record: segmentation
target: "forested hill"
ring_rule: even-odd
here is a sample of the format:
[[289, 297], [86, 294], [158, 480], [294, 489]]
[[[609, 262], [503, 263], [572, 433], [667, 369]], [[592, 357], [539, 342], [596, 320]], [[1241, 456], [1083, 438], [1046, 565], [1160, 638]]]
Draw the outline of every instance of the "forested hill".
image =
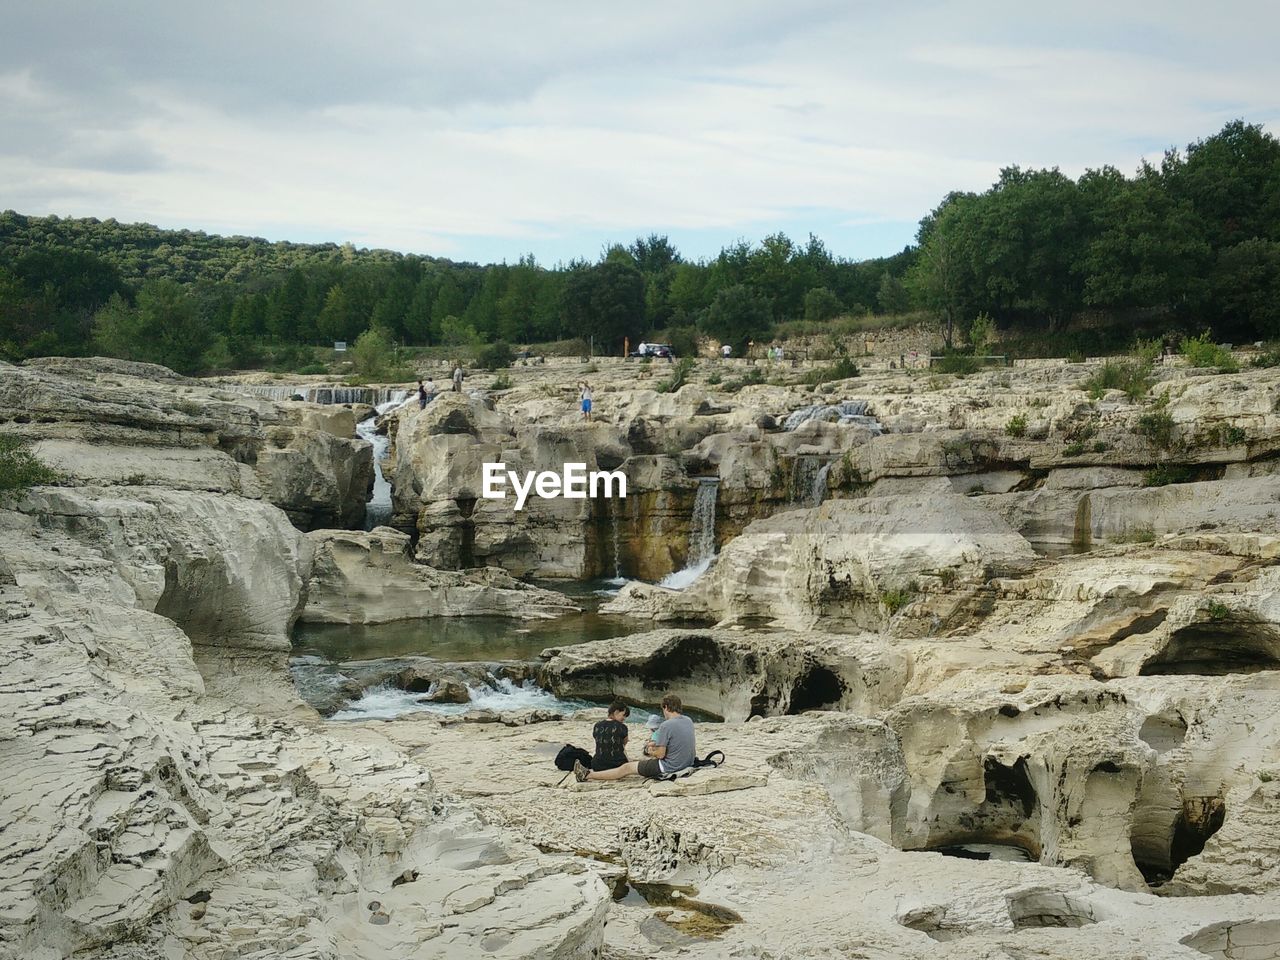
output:
[[[259, 275], [277, 273], [291, 268], [357, 263], [395, 263], [405, 259], [404, 255], [390, 250], [356, 248], [349, 244], [305, 244], [243, 236], [219, 236], [200, 231], [163, 229], [144, 223], [120, 223], [114, 219], [42, 217], [29, 217], [10, 210], [0, 213], [0, 264], [15, 262], [32, 249], [59, 248], [92, 254], [115, 267], [124, 282], [139, 287], [144, 279], [169, 279], [182, 283], [240, 283]], [[433, 258], [415, 257], [429, 263]]]
[[617, 349], [625, 337], [691, 344], [695, 332], [738, 345], [798, 328], [837, 335], [851, 327], [836, 318], [917, 313], [962, 343], [977, 317], [1003, 330], [1005, 350], [1057, 353], [1117, 346], [1136, 335], [1171, 329], [1241, 340], [1280, 338], [1280, 141], [1260, 127], [1235, 120], [1217, 133], [1141, 166], [1132, 176], [1106, 165], [1073, 179], [1057, 169], [1006, 168], [986, 192], [952, 192], [921, 220], [916, 245], [886, 258], [855, 262], [833, 256], [816, 236], [800, 243], [780, 234], [729, 245], [713, 259], [689, 262], [661, 235], [612, 246], [597, 257], [548, 269], [531, 259], [485, 266], [348, 246], [281, 243], [102, 221], [0, 215], [0, 358], [98, 352], [164, 363], [182, 371], [262, 365], [296, 369], [321, 357], [311, 346], [363, 337], [372, 344], [472, 346], [500, 341], [531, 343], [591, 337], [599, 349]]

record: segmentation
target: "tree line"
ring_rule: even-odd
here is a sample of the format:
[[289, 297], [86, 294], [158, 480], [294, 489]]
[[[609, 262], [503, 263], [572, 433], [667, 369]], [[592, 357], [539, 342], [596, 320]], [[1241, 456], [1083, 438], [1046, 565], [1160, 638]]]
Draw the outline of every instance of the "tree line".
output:
[[495, 342], [534, 343], [591, 337], [599, 350], [616, 350], [624, 340], [666, 339], [688, 347], [697, 332], [736, 345], [769, 337], [781, 321], [804, 320], [812, 331], [845, 314], [925, 312], [940, 322], [948, 343], [965, 338], [976, 317], [993, 318], [1009, 335], [1051, 346], [1083, 328], [1099, 336], [1131, 336], [1138, 327], [1209, 329], [1236, 338], [1280, 336], [1280, 142], [1260, 128], [1239, 121], [1128, 176], [1109, 166], [1073, 179], [1058, 171], [1010, 168], [984, 193], [952, 193], [921, 221], [916, 244], [891, 257], [852, 261], [832, 255], [814, 235], [801, 244], [778, 232], [755, 244], [740, 240], [709, 259], [689, 261], [663, 236], [653, 235], [604, 249], [598, 258], [545, 267], [527, 256], [512, 264], [485, 265], [332, 244], [292, 244], [97, 220], [0, 214], [0, 357], [13, 360], [35, 355], [104, 353], [159, 362], [183, 371], [265, 365], [296, 366], [312, 356], [307, 346], [354, 340], [370, 329], [390, 343], [463, 347]]

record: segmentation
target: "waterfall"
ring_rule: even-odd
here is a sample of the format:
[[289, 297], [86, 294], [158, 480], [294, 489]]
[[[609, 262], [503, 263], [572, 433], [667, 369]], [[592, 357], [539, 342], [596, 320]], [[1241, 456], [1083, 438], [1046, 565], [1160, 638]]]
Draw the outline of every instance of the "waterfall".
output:
[[607, 498], [611, 523], [614, 575], [614, 581], [623, 581], [620, 554], [620, 546], [619, 525], [616, 502], [614, 498]]
[[218, 388], [275, 401], [300, 400], [320, 404], [360, 404], [365, 403], [379, 407], [403, 403], [413, 392], [402, 388], [381, 387], [377, 388], [300, 384], [290, 385], [236, 384], [220, 384]]
[[668, 575], [660, 581], [658, 585], [672, 589], [683, 589], [693, 583], [708, 569], [715, 557], [715, 513], [719, 479], [715, 478], [699, 478], [699, 484], [695, 495], [690, 529], [688, 553], [685, 567]]
[[816, 404], [800, 408], [790, 414], [785, 420], [783, 426], [786, 431], [793, 431], [803, 424], [811, 421], [830, 422], [845, 425], [855, 425], [864, 427], [876, 435], [882, 433], [882, 427], [876, 418], [868, 414], [868, 401], [858, 400], [831, 404]]
[[796, 455], [793, 461], [788, 494], [788, 502], [794, 504], [803, 502], [807, 506], [815, 485], [817, 473], [820, 469], [821, 463], [817, 456], [810, 455]]
[[402, 395], [399, 399], [392, 397], [382, 402], [376, 409], [376, 414], [360, 422], [356, 427], [356, 435], [372, 444], [375, 479], [372, 493], [366, 505], [365, 529], [370, 530], [389, 521], [393, 512], [391, 483], [384, 476], [382, 462], [388, 454], [390, 442], [387, 436], [376, 432], [377, 420], [379, 416], [403, 404], [408, 391], [393, 391]]
[[823, 465], [817, 472], [813, 481], [811, 497], [812, 506], [820, 506], [826, 499], [829, 493], [828, 482], [828, 475], [835, 461], [831, 461]]

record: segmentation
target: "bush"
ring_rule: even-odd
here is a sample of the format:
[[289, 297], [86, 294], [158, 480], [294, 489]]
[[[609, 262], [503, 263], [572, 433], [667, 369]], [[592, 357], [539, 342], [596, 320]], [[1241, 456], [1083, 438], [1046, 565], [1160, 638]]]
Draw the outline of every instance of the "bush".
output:
[[1273, 346], [1254, 357], [1251, 362], [1251, 366], [1255, 368], [1268, 368], [1280, 366], [1280, 349]]
[[706, 379], [707, 385], [719, 385], [722, 381], [722, 377], [719, 371], [717, 370], [711, 372]]
[[1231, 351], [1213, 342], [1207, 330], [1198, 337], [1184, 339], [1179, 350], [1193, 368], [1216, 368], [1223, 373], [1238, 372], [1239, 366]]
[[1173, 443], [1174, 420], [1167, 412], [1158, 411], [1142, 415], [1137, 422], [1137, 432], [1146, 438], [1154, 445], [1163, 449], [1170, 449]]
[[328, 369], [324, 364], [316, 363], [309, 363], [299, 367], [295, 372], [301, 375], [322, 375], [328, 373]]
[[515, 358], [514, 352], [509, 344], [500, 340], [482, 347], [476, 352], [475, 366], [481, 369], [493, 371], [509, 367]]
[[766, 380], [763, 371], [757, 367], [752, 367], [742, 378], [731, 380], [725, 383], [723, 388], [726, 392], [735, 393], [747, 386], [763, 384]]
[[696, 361], [691, 357], [683, 357], [675, 365], [670, 378], [659, 382], [655, 387], [656, 391], [660, 393], [676, 392], [687, 383], [688, 378], [694, 367]]
[[1145, 472], [1142, 481], [1143, 487], [1152, 487], [1191, 482], [1194, 478], [1194, 473], [1186, 466], [1162, 464]]
[[1008, 436], [1019, 438], [1025, 436], [1027, 428], [1027, 417], [1021, 413], [1010, 418], [1005, 427], [1005, 431]]
[[815, 385], [853, 378], [859, 376], [859, 369], [854, 361], [846, 356], [840, 356], [833, 365], [808, 370], [802, 377], [800, 382], [807, 385]]
[[511, 389], [512, 385], [512, 381], [509, 375], [504, 372], [495, 377], [489, 388], [496, 391]]
[[351, 348], [350, 355], [357, 374], [364, 377], [375, 378], [383, 374], [394, 362], [394, 350], [390, 338], [384, 330], [374, 327], [361, 333]]
[[1133, 401], [1140, 399], [1148, 393], [1152, 384], [1150, 364], [1139, 361], [1106, 361], [1102, 367], [1080, 385], [1094, 399], [1099, 399], [1109, 390], [1121, 390]]
[[971, 355], [955, 351], [947, 351], [932, 367], [942, 373], [965, 375], [975, 373], [980, 369], [980, 362]]
[[880, 601], [891, 617], [912, 601], [912, 592], [904, 587], [882, 591]]
[[1207, 603], [1201, 609], [1211, 620], [1218, 621], [1227, 619], [1231, 613], [1230, 607], [1220, 601], [1212, 600]]
[[988, 313], [982, 312], [970, 323], [967, 338], [971, 350], [974, 355], [981, 355], [995, 342], [995, 323]]
[[34, 486], [56, 482], [60, 478], [57, 473], [39, 461], [30, 450], [26, 442], [16, 437], [0, 434], [0, 496]]
[[1078, 457], [1085, 453], [1087, 447], [1083, 442], [1077, 441], [1069, 444], [1064, 447], [1063, 452], [1064, 456], [1071, 457]]

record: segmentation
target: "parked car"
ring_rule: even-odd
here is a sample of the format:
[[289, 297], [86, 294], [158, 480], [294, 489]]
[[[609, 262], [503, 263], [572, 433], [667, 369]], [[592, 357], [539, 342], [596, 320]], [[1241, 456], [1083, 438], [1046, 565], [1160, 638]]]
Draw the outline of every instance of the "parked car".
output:
[[661, 344], [653, 344], [645, 343], [643, 351], [637, 350], [632, 352], [630, 356], [637, 357], [645, 357], [670, 358], [674, 356], [674, 352], [669, 345]]

